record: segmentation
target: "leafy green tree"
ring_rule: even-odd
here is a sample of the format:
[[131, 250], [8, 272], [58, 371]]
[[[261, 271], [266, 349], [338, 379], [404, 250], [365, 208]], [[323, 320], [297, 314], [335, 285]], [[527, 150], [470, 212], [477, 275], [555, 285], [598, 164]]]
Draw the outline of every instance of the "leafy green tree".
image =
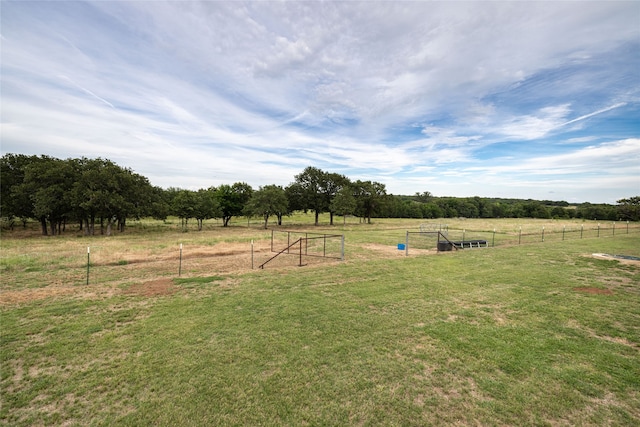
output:
[[152, 188], [147, 178], [135, 173], [129, 169], [121, 167], [109, 160], [100, 158], [92, 159], [83, 158], [70, 161], [78, 171], [79, 177], [72, 187], [73, 210], [75, 215], [84, 223], [84, 235], [95, 235], [95, 222], [99, 219], [101, 233], [105, 233], [103, 221], [107, 221], [106, 234], [111, 235], [113, 225], [117, 223], [118, 230], [123, 233], [127, 218], [140, 218], [148, 213], [153, 199], [153, 193]]
[[253, 190], [249, 184], [242, 182], [237, 182], [230, 186], [225, 184], [218, 187], [216, 191], [216, 197], [221, 211], [223, 222], [223, 226], [227, 227], [231, 218], [234, 216], [239, 216], [243, 214], [243, 210], [246, 204], [249, 200], [253, 192]]
[[358, 211], [360, 211], [362, 217], [367, 218], [367, 222], [371, 224], [371, 218], [378, 209], [382, 208], [386, 198], [386, 190], [385, 185], [377, 182], [367, 181], [362, 181], [358, 180], [353, 185], [355, 198], [358, 204]]
[[552, 218], [557, 219], [563, 219], [570, 218], [569, 211], [563, 207], [559, 206], [554, 206], [551, 210], [550, 214]]
[[147, 214], [155, 219], [162, 220], [165, 221], [171, 212], [171, 205], [172, 197], [170, 192], [162, 188], [157, 186], [153, 186], [150, 190], [150, 195], [151, 203], [148, 207]]
[[291, 212], [299, 210], [307, 211], [304, 200], [304, 189], [299, 183], [295, 182], [288, 185], [285, 189], [285, 193], [288, 201], [289, 211]]
[[79, 179], [73, 184], [73, 193], [74, 207], [84, 225], [84, 235], [95, 235], [95, 222], [99, 219], [102, 233], [105, 218], [108, 222], [107, 235], [111, 233], [112, 218], [115, 214], [116, 206], [122, 203], [122, 192], [117, 182], [117, 175], [121, 173], [122, 169], [111, 161], [99, 158], [95, 159], [82, 158], [75, 161], [79, 174]]
[[334, 198], [342, 189], [346, 187], [350, 184], [350, 180], [345, 176], [340, 174], [334, 173], [324, 173], [323, 185], [321, 188], [325, 198], [325, 202], [330, 215], [330, 225], [333, 225], [333, 220], [335, 211], [332, 209], [332, 205], [331, 203]]
[[147, 177], [134, 173], [129, 169], [124, 169], [121, 178], [121, 190], [125, 199], [117, 213], [118, 229], [120, 232], [124, 232], [127, 218], [132, 218], [139, 219], [142, 217], [150, 215], [152, 206], [155, 198], [155, 192]]
[[330, 204], [330, 211], [343, 216], [343, 225], [346, 225], [346, 216], [352, 214], [356, 211], [357, 207], [357, 203], [355, 197], [354, 197], [352, 188], [349, 186], [345, 186], [340, 189], [332, 200]]
[[59, 235], [62, 231], [65, 222], [73, 211], [73, 206], [71, 202], [71, 194], [69, 190], [78, 179], [77, 171], [73, 166], [72, 162], [43, 156], [42, 160], [26, 165], [24, 180], [18, 192], [26, 192], [31, 195], [33, 202], [33, 215], [41, 222], [43, 235], [47, 235], [47, 225], [48, 223], [51, 235]]
[[200, 189], [194, 194], [195, 198], [195, 204], [193, 214], [197, 221], [198, 225], [198, 231], [201, 231], [203, 227], [203, 221], [207, 219], [220, 217], [221, 213], [215, 193], [216, 190], [213, 186], [208, 189]]
[[195, 217], [196, 201], [196, 195], [194, 191], [184, 189], [176, 192], [172, 202], [172, 213], [181, 219], [181, 227], [184, 232], [187, 228], [189, 219]]
[[278, 224], [281, 225], [282, 221], [282, 216], [288, 212], [288, 200], [285, 191], [281, 186], [273, 185], [267, 185], [254, 192], [245, 207], [244, 212], [247, 216], [260, 215], [264, 220], [264, 228], [266, 229], [268, 225], [268, 218], [275, 215], [278, 219]]
[[425, 191], [421, 193], [417, 192], [415, 193], [415, 197], [416, 201], [423, 203], [427, 203], [431, 201], [433, 199], [433, 195], [428, 191]]
[[546, 219], [550, 218], [550, 214], [549, 210], [545, 205], [540, 202], [529, 200], [523, 206], [525, 213], [524, 217], [535, 218], [539, 218]]
[[616, 202], [618, 203], [617, 210], [618, 216], [620, 219], [634, 221], [640, 221], [640, 196], [636, 196], [625, 199], [621, 199]]
[[315, 225], [319, 225], [319, 215], [327, 210], [329, 206], [329, 202], [326, 193], [327, 184], [326, 179], [326, 173], [318, 168], [309, 166], [303, 170], [303, 172], [295, 176], [295, 182], [297, 185], [295, 188], [298, 192], [303, 209], [313, 210], [315, 214]]
[[28, 219], [34, 217], [34, 205], [31, 195], [23, 185], [24, 181], [26, 167], [30, 164], [46, 160], [48, 158], [42, 157], [8, 153], [4, 155], [0, 159], [0, 215], [9, 220], [10, 225], [13, 229], [14, 218], [19, 218], [22, 222], [25, 228]]
[[422, 213], [422, 218], [429, 218], [433, 219], [438, 218], [443, 218], [443, 212], [437, 204], [433, 202], [428, 203], [424, 203], [421, 207]]
[[440, 198], [436, 202], [440, 208], [443, 213], [443, 217], [450, 218], [454, 218], [460, 216], [458, 209], [460, 205], [460, 200], [453, 198]]

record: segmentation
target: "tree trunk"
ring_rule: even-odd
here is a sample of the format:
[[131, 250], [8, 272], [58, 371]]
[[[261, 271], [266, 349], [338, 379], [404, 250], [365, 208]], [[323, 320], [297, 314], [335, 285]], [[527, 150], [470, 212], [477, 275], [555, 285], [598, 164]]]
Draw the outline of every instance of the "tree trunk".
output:
[[330, 225], [333, 226], [334, 224], [333, 219], [334, 221], [334, 213], [332, 212], [330, 212]]
[[107, 223], [106, 235], [109, 236], [111, 236], [112, 226], [113, 222], [113, 218], [111, 217], [109, 217]]
[[264, 216], [264, 229], [267, 229], [268, 220], [269, 216], [270, 215], [266, 214]]
[[48, 235], [48, 231], [47, 227], [46, 216], [45, 218], [44, 216], [40, 218], [40, 220], [42, 231], [42, 235], [46, 236]]
[[315, 212], [315, 225], [318, 226], [319, 224], [319, 212], [317, 209]]

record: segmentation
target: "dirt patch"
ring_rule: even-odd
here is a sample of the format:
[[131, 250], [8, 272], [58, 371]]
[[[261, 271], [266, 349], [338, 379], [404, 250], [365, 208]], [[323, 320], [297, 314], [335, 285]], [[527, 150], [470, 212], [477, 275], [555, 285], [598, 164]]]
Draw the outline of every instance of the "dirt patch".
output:
[[[403, 257], [406, 256], [406, 252], [403, 248], [402, 250], [397, 249], [397, 246], [390, 245], [376, 244], [365, 244], [360, 247], [387, 256], [399, 256]], [[409, 255], [422, 255], [435, 254], [438, 252], [434, 250], [419, 249], [413, 248], [409, 248]]]
[[131, 286], [123, 292], [125, 295], [142, 296], [154, 296], [171, 295], [178, 291], [178, 287], [174, 285], [172, 279], [160, 279], [136, 284]]
[[63, 288], [51, 287], [35, 289], [27, 289], [23, 290], [2, 292], [0, 295], [0, 305], [4, 305], [17, 304], [54, 297], [71, 295], [75, 293], [75, 289], [67, 287]]
[[590, 255], [594, 258], [601, 259], [613, 260], [617, 261], [622, 264], [640, 266], [640, 261], [637, 257], [631, 256], [619, 255], [615, 255], [600, 253], [594, 253]]
[[577, 287], [572, 289], [575, 290], [573, 291], [591, 294], [612, 295], [613, 291], [606, 289], [590, 287]]

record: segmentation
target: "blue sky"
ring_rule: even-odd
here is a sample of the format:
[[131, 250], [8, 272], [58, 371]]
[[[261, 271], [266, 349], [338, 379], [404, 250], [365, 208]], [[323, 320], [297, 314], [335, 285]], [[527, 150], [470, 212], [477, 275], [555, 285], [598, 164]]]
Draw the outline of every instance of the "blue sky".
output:
[[256, 188], [269, 184], [287, 185], [307, 166], [385, 184], [389, 193], [409, 195], [426, 190], [437, 196], [528, 198], [600, 203], [640, 195], [640, 2], [173, 2], [141, 1], [69, 2], [1, 1], [1, 153], [45, 154], [57, 157], [104, 157], [148, 177], [153, 185], [195, 189], [244, 181]]

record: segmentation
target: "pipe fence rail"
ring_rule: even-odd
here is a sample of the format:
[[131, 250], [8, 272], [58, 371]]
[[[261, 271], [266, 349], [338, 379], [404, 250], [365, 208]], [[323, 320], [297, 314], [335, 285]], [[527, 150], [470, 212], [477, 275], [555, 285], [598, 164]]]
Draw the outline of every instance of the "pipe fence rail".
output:
[[511, 230], [474, 230], [459, 228], [453, 228], [449, 226], [434, 229], [421, 226], [419, 231], [407, 231], [404, 249], [407, 256], [411, 249], [426, 250], [436, 250], [440, 252], [461, 249], [468, 249], [550, 242], [591, 238], [610, 237], [627, 234], [640, 233], [640, 224], [625, 222], [603, 222], [594, 226], [566, 227], [547, 227], [543, 226], [539, 228], [521, 227]]

